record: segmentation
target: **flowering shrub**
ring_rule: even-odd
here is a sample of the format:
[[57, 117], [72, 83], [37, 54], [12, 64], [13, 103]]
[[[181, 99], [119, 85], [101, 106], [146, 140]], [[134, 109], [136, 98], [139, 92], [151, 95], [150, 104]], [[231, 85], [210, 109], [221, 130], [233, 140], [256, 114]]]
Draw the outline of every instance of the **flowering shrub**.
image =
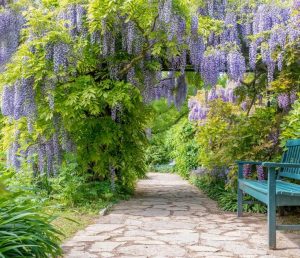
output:
[[235, 165], [235, 160], [268, 160], [276, 158], [278, 154], [278, 140], [271, 137], [277, 133], [278, 121], [274, 108], [257, 108], [251, 116], [248, 116], [236, 106], [230, 103], [225, 103], [221, 100], [217, 100], [209, 104], [211, 109], [204, 124], [198, 127], [196, 138], [200, 148], [199, 162], [206, 167], [211, 169], [215, 167], [229, 167]]
[[296, 139], [300, 138], [300, 101], [297, 101], [293, 106], [293, 110], [286, 116], [283, 122], [281, 127], [282, 131], [281, 137], [282, 139], [282, 145], [284, 145], [287, 139]]

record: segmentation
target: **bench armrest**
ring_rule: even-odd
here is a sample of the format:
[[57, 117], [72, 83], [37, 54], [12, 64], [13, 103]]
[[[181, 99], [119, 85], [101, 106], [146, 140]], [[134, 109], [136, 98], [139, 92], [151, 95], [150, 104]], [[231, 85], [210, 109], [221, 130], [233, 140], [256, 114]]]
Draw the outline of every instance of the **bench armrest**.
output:
[[261, 164], [265, 167], [272, 168], [299, 168], [300, 168], [300, 163], [281, 163], [269, 162], [265, 162]]
[[241, 164], [242, 165], [247, 164], [256, 165], [260, 165], [264, 162], [249, 161], [236, 161], [237, 164]]

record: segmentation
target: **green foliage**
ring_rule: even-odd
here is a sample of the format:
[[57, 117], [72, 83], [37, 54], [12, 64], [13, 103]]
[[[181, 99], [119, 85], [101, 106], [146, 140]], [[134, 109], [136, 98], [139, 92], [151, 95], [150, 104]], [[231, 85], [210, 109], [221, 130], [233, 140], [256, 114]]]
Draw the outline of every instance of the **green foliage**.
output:
[[[146, 145], [146, 139], [144, 130], [148, 113], [143, 104], [138, 90], [129, 84], [123, 82], [103, 81], [98, 85], [90, 76], [89, 78], [78, 78], [73, 85], [67, 85], [68, 96], [62, 96], [58, 101], [58, 110], [61, 110], [62, 118], [65, 122], [68, 131], [72, 133], [72, 137], [77, 145], [78, 161], [85, 171], [91, 171], [104, 178], [108, 176], [108, 170], [109, 164], [113, 164], [122, 174], [120, 178], [120, 184], [133, 188], [135, 179], [144, 175], [145, 168], [144, 161], [144, 149]], [[122, 106], [122, 113], [117, 124], [112, 120], [109, 110], [118, 104]], [[84, 89], [81, 88], [85, 80], [88, 80]]]
[[[45, 175], [33, 177], [32, 172], [28, 171], [19, 172], [3, 171], [0, 173], [5, 180], [6, 189], [1, 183], [0, 190], [1, 195], [8, 192], [18, 193], [15, 200], [9, 199], [12, 202], [16, 202], [21, 208], [23, 206], [25, 210], [27, 206], [34, 207], [34, 211], [49, 218], [54, 228], [59, 230], [64, 234], [58, 235], [60, 241], [70, 237], [77, 231], [84, 228], [94, 220], [98, 214], [100, 210], [121, 199], [127, 199], [132, 193], [128, 188], [117, 185], [115, 191], [112, 191], [109, 180], [103, 181], [95, 180], [92, 175], [80, 170], [80, 167], [76, 161], [76, 157], [72, 156], [68, 158], [68, 163], [64, 164], [61, 168], [58, 176], [54, 178], [50, 178]], [[34, 257], [33, 255], [28, 257]]]
[[184, 178], [188, 178], [190, 170], [195, 169], [198, 165], [198, 151], [199, 147], [197, 143], [194, 138], [196, 130], [195, 126], [189, 122], [187, 118], [184, 118], [179, 121], [179, 123], [172, 127], [168, 133], [167, 140], [167, 144], [172, 148], [171, 157], [175, 160], [175, 165], [174, 169]]
[[279, 152], [278, 146], [270, 139], [270, 134], [275, 133], [278, 127], [278, 121], [281, 117], [277, 117], [274, 109], [266, 107], [257, 108], [254, 113], [248, 116], [243, 113], [235, 106], [230, 103], [225, 103], [220, 100], [216, 100], [211, 103], [211, 110], [205, 124], [198, 127], [197, 141], [200, 146], [200, 151], [199, 162], [207, 168], [212, 169], [215, 167], [228, 167], [234, 165], [236, 160], [260, 160], [267, 161], [276, 158]]
[[156, 165], [152, 165], [149, 167], [149, 171], [153, 172], [166, 173], [170, 173], [174, 172], [174, 165], [170, 164], [160, 164]]
[[298, 100], [293, 106], [293, 110], [286, 116], [281, 126], [282, 128], [281, 139], [282, 137], [282, 145], [283, 147], [287, 139], [299, 139], [300, 137], [300, 101]]
[[160, 133], [158, 134], [154, 134], [151, 139], [148, 147], [146, 153], [146, 161], [147, 165], [152, 166], [164, 164], [169, 163], [171, 159], [170, 154], [170, 147], [166, 144], [166, 140], [165, 137], [166, 133]]
[[126, 199], [132, 192], [130, 188], [117, 184], [114, 192], [111, 188], [111, 182], [107, 180], [96, 180], [97, 175], [81, 170], [80, 165], [76, 162], [76, 158], [74, 155], [68, 158], [69, 162], [63, 165], [60, 169], [58, 176], [49, 178], [45, 175], [37, 176], [33, 177], [31, 171], [20, 173], [11, 172], [3, 173], [3, 177], [7, 178], [6, 183], [9, 189], [14, 192], [19, 192], [20, 194], [18, 198], [19, 201], [26, 201], [30, 198], [31, 202], [42, 207], [46, 210], [51, 207], [58, 210], [62, 209], [79, 208], [87, 210], [98, 210], [103, 207], [120, 199]]
[[155, 134], [163, 133], [167, 131], [168, 130], [179, 121], [182, 117], [187, 116], [188, 112], [188, 110], [187, 105], [183, 105], [179, 111], [174, 105], [168, 105], [167, 100], [163, 99], [152, 102], [152, 107], [153, 110], [152, 115], [152, 120], [150, 125], [152, 129], [152, 133]]
[[[53, 126], [52, 117], [59, 117], [65, 128], [69, 133], [76, 146], [76, 161], [78, 164], [78, 170], [86, 172], [96, 180], [101, 181], [110, 180], [110, 176], [109, 165], [113, 165], [117, 171], [118, 176], [116, 183], [123, 187], [133, 188], [135, 183], [136, 179], [143, 176], [145, 172], [145, 160], [144, 156], [147, 143], [145, 132], [148, 110], [144, 104], [138, 89], [127, 83], [116, 81], [105, 80], [98, 83], [90, 76], [80, 76], [73, 81], [62, 85], [57, 89], [55, 96], [57, 103], [55, 113], [45, 109], [42, 110], [36, 126], [36, 134], [30, 135], [26, 132], [27, 122], [22, 120], [18, 121], [18, 127], [22, 129], [21, 141], [26, 142], [25, 148], [32, 143], [33, 144], [41, 133], [45, 136], [50, 136], [53, 132]], [[7, 124], [3, 131], [7, 132], [3, 138], [3, 142], [4, 146], [10, 143], [15, 128], [13, 124]], [[122, 111], [118, 118], [118, 123], [114, 122], [111, 117], [111, 109], [118, 105], [122, 107]], [[68, 156], [66, 156], [65, 164], [69, 164]]]
[[127, 188], [122, 188], [122, 185], [117, 185], [117, 188], [115, 192], [112, 191], [111, 186], [109, 181], [104, 181], [94, 180], [93, 175], [90, 175], [80, 170], [76, 162], [72, 162], [62, 167], [58, 177], [48, 179], [45, 175], [41, 180], [48, 181], [51, 188], [51, 190], [48, 195], [51, 203], [56, 203], [65, 207], [87, 207], [92, 206], [97, 203], [101, 204], [103, 206], [110, 203], [115, 201], [119, 198], [126, 198], [129, 193]]
[[[31, 202], [20, 202], [19, 193], [8, 193], [0, 195], [0, 257], [46, 257], [56, 257], [62, 253], [62, 251], [59, 245], [59, 236], [61, 233], [52, 226], [51, 222], [54, 218], [42, 212], [39, 207], [35, 207]], [[21, 197], [23, 200], [24, 196]]]
[[[38, 112], [38, 116], [34, 124], [34, 132], [29, 134], [27, 130], [27, 119], [23, 118], [12, 122], [5, 118], [2, 143], [5, 150], [9, 148], [14, 139], [14, 134], [17, 129], [21, 131], [19, 142], [23, 151], [29, 146], [36, 144], [42, 136], [48, 139], [58, 130], [54, 125], [58, 120], [60, 129], [65, 130], [76, 147], [76, 159], [79, 171], [84, 171], [96, 181], [107, 181], [111, 179], [109, 168], [113, 166], [116, 171], [116, 184], [123, 188], [132, 189], [137, 178], [145, 176], [145, 150], [147, 143], [145, 135], [146, 122], [149, 114], [138, 88], [126, 82], [126, 72], [120, 72], [118, 76], [119, 80], [109, 80], [110, 68], [116, 65], [120, 68], [127, 67], [130, 58], [122, 52], [108, 58], [100, 56], [100, 44], [91, 44], [91, 33], [97, 31], [103, 33], [104, 25], [102, 21], [105, 17], [106, 25], [112, 30], [120, 16], [125, 17], [135, 23], [148, 39], [152, 36], [153, 23], [157, 8], [157, 3], [149, 5], [148, 1], [98, 1], [48, 0], [37, 3], [26, 1], [28, 9], [24, 14], [28, 23], [23, 32], [23, 39], [19, 48], [4, 73], [0, 75], [1, 85], [10, 85], [23, 78], [34, 78], [34, 87]], [[67, 5], [76, 2], [88, 5], [88, 18], [85, 24], [90, 33], [85, 37], [71, 37], [64, 20], [58, 22], [57, 15], [62, 12]], [[60, 67], [59, 72], [54, 72], [53, 61], [46, 59], [47, 45], [67, 43], [69, 48], [68, 55], [69, 68]], [[117, 122], [111, 118], [112, 110], [119, 107], [123, 110], [118, 114]], [[157, 70], [157, 63], [146, 62], [145, 65]], [[54, 97], [55, 108], [49, 108], [50, 96]], [[137, 73], [137, 78], [142, 79], [143, 75]], [[35, 35], [31, 40], [27, 40], [30, 35]], [[178, 2], [178, 10], [183, 10]], [[147, 15], [139, 15], [146, 10]], [[67, 155], [63, 162], [68, 163]], [[54, 86], [48, 89], [47, 84]], [[165, 39], [162, 35], [163, 45]], [[143, 57], [136, 61], [142, 61]]]

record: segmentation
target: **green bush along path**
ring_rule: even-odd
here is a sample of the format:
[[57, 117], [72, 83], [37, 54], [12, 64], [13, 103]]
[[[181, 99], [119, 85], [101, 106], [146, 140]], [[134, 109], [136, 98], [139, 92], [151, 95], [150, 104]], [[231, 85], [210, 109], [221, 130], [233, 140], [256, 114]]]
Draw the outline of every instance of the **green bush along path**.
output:
[[219, 257], [299, 257], [300, 249], [300, 235], [289, 233], [278, 233], [278, 251], [269, 251], [267, 247], [267, 233], [265, 219], [265, 215], [259, 214], [250, 214], [238, 219], [235, 213], [227, 213], [220, 210], [214, 201], [208, 198], [195, 187], [182, 179], [178, 175], [163, 173], [149, 173], [147, 178], [139, 181], [134, 197], [130, 200], [121, 202], [114, 207], [108, 215], [97, 219], [94, 224], [90, 225], [63, 244], [65, 257], [72, 258], [84, 257], [88, 258], [99, 257]]

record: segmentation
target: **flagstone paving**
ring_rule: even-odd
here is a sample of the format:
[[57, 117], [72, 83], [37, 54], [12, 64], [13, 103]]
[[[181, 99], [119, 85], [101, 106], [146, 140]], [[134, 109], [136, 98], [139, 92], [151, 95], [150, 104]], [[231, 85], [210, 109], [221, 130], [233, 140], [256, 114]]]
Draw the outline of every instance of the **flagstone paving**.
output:
[[94, 224], [79, 232], [71, 239], [65, 242], [63, 246], [65, 253], [64, 257], [73, 258], [84, 258], [113, 257], [120, 258], [131, 257], [212, 257], [247, 257], [251, 258], [262, 257], [300, 257], [300, 235], [288, 233], [277, 233], [277, 251], [268, 251], [267, 246], [267, 238], [266, 219], [264, 215], [247, 215], [238, 219], [235, 214], [222, 212], [217, 207], [215, 202], [209, 199], [195, 187], [183, 180], [179, 176], [172, 174], [149, 173], [148, 178], [140, 181], [134, 197], [128, 201], [124, 201], [116, 205], [107, 216], [101, 217]]

